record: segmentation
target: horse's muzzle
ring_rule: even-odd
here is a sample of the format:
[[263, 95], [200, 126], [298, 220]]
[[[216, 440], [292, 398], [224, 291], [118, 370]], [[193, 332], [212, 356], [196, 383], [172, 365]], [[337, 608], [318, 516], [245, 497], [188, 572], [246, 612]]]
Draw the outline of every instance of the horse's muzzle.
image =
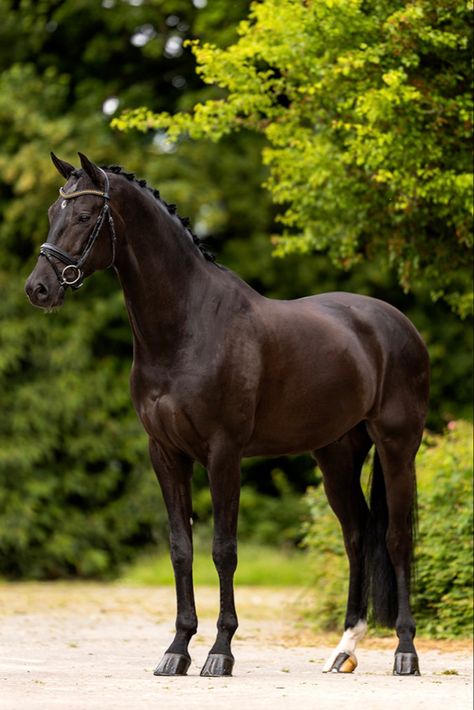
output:
[[44, 309], [48, 309], [58, 307], [62, 305], [64, 298], [64, 288], [55, 284], [51, 286], [44, 282], [30, 276], [25, 285], [25, 291], [32, 305]]

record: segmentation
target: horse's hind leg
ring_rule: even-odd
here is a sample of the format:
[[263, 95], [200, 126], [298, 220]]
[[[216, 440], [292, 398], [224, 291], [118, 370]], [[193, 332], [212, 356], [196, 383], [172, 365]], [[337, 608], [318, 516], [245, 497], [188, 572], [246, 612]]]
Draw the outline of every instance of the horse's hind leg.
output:
[[[392, 593], [395, 600], [396, 617], [393, 621], [399, 641], [395, 654], [394, 675], [419, 675], [418, 659], [413, 640], [415, 636], [416, 628], [410, 607], [410, 580], [414, 541], [412, 532], [415, 514], [416, 500], [415, 456], [421, 441], [423, 423], [420, 418], [420, 422], [407, 422], [401, 427], [381, 421], [371, 423], [368, 428], [376, 446], [377, 453], [374, 463], [374, 482], [377, 475], [377, 465], [383, 470], [378, 474], [383, 480], [385, 491], [386, 508], [386, 547], [393, 571]], [[375, 602], [377, 594], [377, 570], [375, 569], [372, 584]]]
[[352, 672], [357, 664], [354, 653], [358, 642], [365, 634], [367, 626], [366, 622], [367, 608], [367, 591], [364, 549], [364, 542], [369, 512], [360, 484], [360, 476], [363, 463], [372, 444], [365, 427], [365, 423], [361, 423], [339, 440], [321, 449], [314, 451], [313, 455], [322, 471], [324, 486], [328, 500], [341, 525], [350, 568], [349, 588], [344, 633], [340, 642], [325, 664], [323, 672]]
[[170, 553], [175, 575], [177, 603], [176, 636], [153, 673], [157, 675], [185, 675], [189, 667], [191, 661], [188, 651], [188, 643], [197, 630], [197, 619], [194, 598], [192, 574], [192, 560], [193, 556], [191, 523], [192, 513], [191, 487], [192, 463], [190, 459], [166, 451], [150, 440], [150, 454], [153, 466], [161, 487], [164, 500], [167, 508], [170, 528]]

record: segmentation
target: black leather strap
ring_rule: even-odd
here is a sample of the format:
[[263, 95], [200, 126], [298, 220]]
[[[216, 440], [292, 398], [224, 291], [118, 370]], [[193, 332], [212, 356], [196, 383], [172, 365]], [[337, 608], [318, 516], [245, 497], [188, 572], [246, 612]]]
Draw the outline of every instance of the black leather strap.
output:
[[[100, 169], [104, 176], [104, 191], [88, 190], [78, 191], [71, 193], [65, 193], [60, 189], [60, 196], [71, 199], [87, 194], [97, 195], [104, 199], [104, 203], [93, 228], [88, 237], [82, 252], [78, 258], [73, 257], [64, 250], [54, 244], [47, 242], [42, 244], [40, 248], [40, 255], [46, 258], [51, 265], [61, 285], [65, 287], [69, 286], [74, 289], [80, 288], [83, 282], [84, 275], [82, 269], [83, 265], [87, 259], [100, 233], [104, 222], [107, 218], [110, 227], [112, 252], [111, 262], [107, 268], [112, 267], [115, 261], [116, 241], [115, 228], [108, 201], [110, 200], [109, 191], [109, 180], [105, 171]], [[65, 266], [60, 273], [52, 257], [62, 262]], [[70, 268], [74, 266], [75, 272]]]
[[76, 265], [76, 259], [70, 256], [67, 252], [55, 245], [47, 242], [42, 244], [40, 248], [40, 255], [46, 256], [45, 252], [47, 252], [51, 255], [55, 257], [65, 264], [70, 265]]

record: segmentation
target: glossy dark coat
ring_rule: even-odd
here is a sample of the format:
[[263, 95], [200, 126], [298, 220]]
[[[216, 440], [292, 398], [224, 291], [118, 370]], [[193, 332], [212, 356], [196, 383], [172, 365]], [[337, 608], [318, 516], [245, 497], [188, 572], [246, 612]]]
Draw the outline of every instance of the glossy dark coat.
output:
[[[117, 171], [108, 170], [111, 210], [117, 238], [116, 271], [123, 289], [133, 335], [134, 353], [131, 381], [132, 401], [149, 437], [151, 457], [169, 514], [171, 555], [175, 571], [178, 609], [175, 638], [155, 673], [183, 674], [189, 665], [188, 644], [197, 627], [192, 584], [191, 481], [193, 461], [198, 461], [208, 469], [215, 521], [213, 556], [220, 577], [221, 603], [216, 642], [201, 673], [222, 676], [232, 671], [231, 640], [237, 626], [233, 595], [233, 576], [237, 562], [236, 536], [240, 482], [240, 462], [243, 456], [288, 454], [311, 451], [322, 470], [328, 499], [341, 522], [351, 569], [346, 628], [350, 628], [366, 617], [368, 595], [372, 593], [376, 614], [382, 621], [395, 624], [400, 640], [395, 672], [418, 672], [413, 640], [415, 627], [409, 608], [409, 576], [413, 542], [411, 528], [415, 492], [414, 459], [421, 440], [428, 400], [429, 363], [425, 346], [412, 324], [396, 309], [378, 300], [349, 293], [328, 293], [292, 301], [269, 300], [256, 292], [234, 274], [205, 258], [187, 229], [150, 190]], [[61, 198], [51, 206], [48, 241], [78, 255], [103, 204], [100, 197], [85, 194], [61, 208]], [[46, 259], [39, 260], [25, 287], [32, 303], [45, 309], [63, 304], [64, 290]], [[67, 180], [65, 191], [103, 188], [103, 177], [95, 165], [81, 155], [82, 171], [56, 158], [55, 165]], [[105, 224], [86, 265], [86, 276], [110, 263], [110, 225]], [[371, 514], [359, 484], [361, 466], [373, 443], [376, 448]], [[89, 224], [79, 221], [89, 214]]]

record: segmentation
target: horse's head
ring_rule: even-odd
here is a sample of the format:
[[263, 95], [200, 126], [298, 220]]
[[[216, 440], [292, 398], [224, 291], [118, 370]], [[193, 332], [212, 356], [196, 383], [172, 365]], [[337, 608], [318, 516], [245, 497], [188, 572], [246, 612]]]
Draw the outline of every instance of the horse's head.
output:
[[52, 160], [59, 173], [68, 181], [60, 190], [60, 197], [49, 207], [48, 214], [50, 226], [47, 241], [41, 246], [39, 259], [25, 286], [26, 292], [32, 304], [45, 309], [60, 306], [63, 302], [65, 290], [68, 286], [74, 289], [81, 287], [84, 279], [95, 271], [112, 265], [115, 257], [115, 229], [109, 206], [109, 179], [107, 173], [89, 160], [79, 152], [82, 170], [77, 170], [70, 164], [51, 154]]

